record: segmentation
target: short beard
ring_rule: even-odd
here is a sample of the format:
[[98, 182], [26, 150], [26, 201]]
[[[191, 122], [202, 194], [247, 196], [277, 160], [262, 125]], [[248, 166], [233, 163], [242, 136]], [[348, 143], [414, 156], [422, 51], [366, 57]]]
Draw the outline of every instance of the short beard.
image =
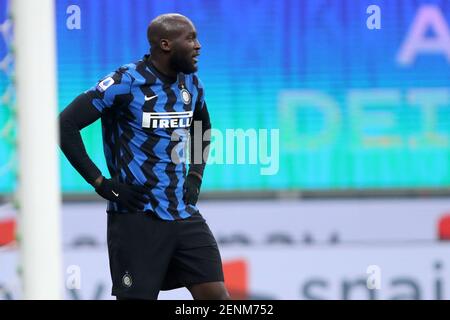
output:
[[193, 64], [188, 62], [184, 55], [183, 55], [175, 53], [170, 57], [170, 63], [173, 69], [177, 72], [181, 72], [185, 74], [189, 74], [193, 73], [197, 71], [197, 67]]

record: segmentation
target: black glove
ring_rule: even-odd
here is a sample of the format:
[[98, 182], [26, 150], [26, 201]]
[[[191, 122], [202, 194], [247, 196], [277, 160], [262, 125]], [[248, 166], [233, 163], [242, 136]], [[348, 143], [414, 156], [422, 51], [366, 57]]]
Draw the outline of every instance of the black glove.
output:
[[202, 181], [197, 175], [193, 174], [188, 174], [185, 180], [184, 187], [184, 200], [186, 204], [195, 205], [197, 203], [200, 191], [200, 189]]
[[148, 194], [148, 190], [144, 186], [131, 185], [115, 181], [115, 180], [103, 178], [101, 183], [95, 190], [99, 195], [106, 199], [117, 203], [129, 209], [134, 210], [142, 210], [148, 201], [145, 195]]

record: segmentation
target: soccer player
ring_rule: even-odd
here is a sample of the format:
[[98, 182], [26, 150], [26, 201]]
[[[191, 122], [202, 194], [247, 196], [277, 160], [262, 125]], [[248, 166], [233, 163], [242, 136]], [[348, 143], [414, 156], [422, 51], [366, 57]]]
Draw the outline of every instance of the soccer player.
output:
[[[202, 84], [196, 74], [200, 45], [194, 25], [187, 17], [177, 14], [166, 14], [156, 17], [146, 30], [151, 52], [137, 62], [124, 65], [104, 78], [95, 86], [78, 96], [60, 114], [61, 149], [69, 161], [85, 180], [94, 187], [96, 192], [108, 201], [107, 212], [107, 237], [110, 268], [113, 283], [112, 294], [118, 299], [157, 299], [160, 290], [168, 290], [185, 286], [195, 299], [230, 299], [225, 287], [221, 259], [216, 241], [209, 228], [196, 206], [207, 157], [201, 157], [200, 161], [192, 162], [194, 153], [208, 154], [209, 139], [191, 139], [191, 162], [186, 175], [186, 149], [189, 133], [193, 136], [193, 121], [201, 121], [200, 134], [208, 133], [211, 127]], [[88, 156], [79, 131], [94, 122], [101, 117], [104, 153], [111, 178], [106, 178]]]

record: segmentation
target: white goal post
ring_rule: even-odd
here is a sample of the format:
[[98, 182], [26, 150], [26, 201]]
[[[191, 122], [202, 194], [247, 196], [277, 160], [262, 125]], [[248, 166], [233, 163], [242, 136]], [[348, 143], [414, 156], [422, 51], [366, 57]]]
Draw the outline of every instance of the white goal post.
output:
[[14, 37], [17, 109], [18, 113], [18, 137], [19, 179], [18, 183], [19, 209], [19, 223], [21, 259], [24, 299], [63, 299], [63, 283], [60, 227], [61, 197], [59, 182], [59, 163], [57, 147], [58, 132], [57, 121], [56, 42], [55, 19], [55, 4], [53, 0], [12, 0], [12, 10]]

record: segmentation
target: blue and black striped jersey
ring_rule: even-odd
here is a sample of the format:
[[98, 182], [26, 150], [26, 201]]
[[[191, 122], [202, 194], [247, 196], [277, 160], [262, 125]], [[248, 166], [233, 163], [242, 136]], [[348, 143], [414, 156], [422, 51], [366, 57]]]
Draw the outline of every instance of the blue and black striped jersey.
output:
[[[92, 97], [92, 103], [101, 113], [104, 154], [111, 175], [126, 183], [146, 186], [149, 190], [149, 200], [143, 211], [153, 211], [163, 220], [175, 220], [187, 218], [198, 210], [195, 206], [185, 204], [183, 200], [183, 186], [186, 174], [186, 145], [189, 135], [189, 129], [193, 120], [194, 112], [202, 109], [205, 104], [203, 87], [196, 74], [179, 74], [176, 79], [169, 79], [160, 74], [151, 63], [147, 56], [135, 63], [128, 64], [111, 73], [96, 85], [86, 92]], [[109, 201], [108, 211], [126, 212], [127, 208], [122, 208], [116, 203]]]

